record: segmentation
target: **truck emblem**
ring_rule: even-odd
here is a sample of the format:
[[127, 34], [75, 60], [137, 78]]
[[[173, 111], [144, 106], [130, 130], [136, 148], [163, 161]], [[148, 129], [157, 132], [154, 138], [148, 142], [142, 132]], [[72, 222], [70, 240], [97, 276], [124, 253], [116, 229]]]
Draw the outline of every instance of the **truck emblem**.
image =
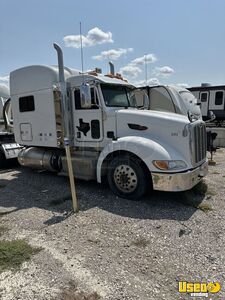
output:
[[85, 136], [87, 136], [87, 132], [91, 131], [90, 130], [90, 124], [88, 123], [83, 122], [83, 119], [79, 119], [79, 126], [76, 126], [78, 130], [82, 132]]

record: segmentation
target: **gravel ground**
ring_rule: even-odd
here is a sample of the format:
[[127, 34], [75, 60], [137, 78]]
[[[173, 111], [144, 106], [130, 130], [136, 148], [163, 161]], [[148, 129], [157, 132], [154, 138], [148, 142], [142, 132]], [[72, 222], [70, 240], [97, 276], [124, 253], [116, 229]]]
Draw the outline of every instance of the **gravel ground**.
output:
[[[26, 300], [79, 299], [71, 296], [75, 289], [73, 285], [88, 295], [95, 292], [103, 299], [109, 300], [124, 299], [172, 299], [194, 299], [188, 295], [179, 295], [178, 290], [178, 280], [189, 281], [219, 281], [222, 286], [221, 292], [215, 295], [210, 294], [208, 299], [225, 299], [224, 285], [225, 277], [225, 237], [224, 233], [225, 223], [224, 217], [225, 213], [224, 193], [225, 189], [225, 150], [220, 149], [215, 156], [216, 166], [210, 166], [209, 174], [205, 180], [209, 190], [205, 193], [169, 193], [155, 192], [139, 202], [126, 200], [115, 197], [106, 186], [101, 186], [94, 182], [76, 181], [80, 210], [79, 214], [72, 214], [68, 179], [45, 172], [39, 172], [19, 167], [0, 171], [0, 212], [4, 214], [0, 218], [0, 224], [9, 228], [0, 239], [24, 239], [34, 246], [43, 247], [42, 251], [37, 254], [29, 261], [24, 263], [19, 271], [7, 271], [0, 274], [0, 299], [5, 300], [17, 299]], [[63, 294], [63, 291], [71, 291], [70, 296]], [[81, 299], [98, 299], [93, 296]]]

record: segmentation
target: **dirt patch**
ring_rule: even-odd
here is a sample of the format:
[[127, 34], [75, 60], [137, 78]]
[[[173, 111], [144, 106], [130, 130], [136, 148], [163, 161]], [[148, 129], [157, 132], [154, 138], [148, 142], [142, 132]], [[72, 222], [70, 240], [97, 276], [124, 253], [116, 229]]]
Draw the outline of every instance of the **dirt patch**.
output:
[[54, 300], [98, 300], [102, 298], [95, 292], [91, 293], [86, 293], [82, 291], [79, 291], [76, 284], [72, 283], [69, 284], [71, 285], [67, 288], [64, 288], [58, 296], [59, 297], [54, 298]]

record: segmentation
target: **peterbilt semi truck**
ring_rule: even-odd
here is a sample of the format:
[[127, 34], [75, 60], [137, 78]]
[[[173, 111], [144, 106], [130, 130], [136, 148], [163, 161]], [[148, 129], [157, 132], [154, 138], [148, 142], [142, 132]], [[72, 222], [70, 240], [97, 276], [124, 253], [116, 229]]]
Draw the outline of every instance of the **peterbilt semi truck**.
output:
[[81, 74], [61, 65], [61, 67], [34, 65], [15, 70], [10, 75], [11, 104], [13, 113], [15, 140], [25, 148], [19, 153], [19, 161], [21, 165], [33, 168], [49, 170], [62, 174], [68, 173], [67, 163], [63, 141], [64, 137], [62, 103], [64, 92], [59, 78], [65, 77], [66, 98], [69, 104], [68, 115], [69, 140], [72, 151], [72, 161], [75, 177], [86, 180], [96, 180], [101, 183], [107, 180], [112, 191], [120, 197], [131, 199], [139, 199], [150, 189], [173, 192], [188, 190], [197, 184], [207, 173], [208, 166], [206, 156], [206, 131], [204, 122], [186, 115], [148, 110], [148, 97], [143, 97], [143, 103], [137, 103], [134, 92], [135, 88], [118, 75], [110, 74], [104, 75], [93, 72]]
[[12, 117], [11, 110], [9, 102], [9, 89], [6, 85], [2, 84], [0, 84], [0, 168], [4, 167], [6, 166], [8, 161], [12, 159], [17, 158], [18, 154], [22, 147], [16, 143], [15, 144], [14, 135], [12, 129]]

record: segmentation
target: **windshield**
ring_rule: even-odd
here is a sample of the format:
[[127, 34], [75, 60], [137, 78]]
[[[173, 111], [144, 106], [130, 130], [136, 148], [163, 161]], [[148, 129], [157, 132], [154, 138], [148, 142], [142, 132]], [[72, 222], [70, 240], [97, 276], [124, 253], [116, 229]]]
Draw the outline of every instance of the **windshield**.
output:
[[137, 107], [136, 98], [132, 88], [125, 86], [112, 85], [102, 84], [101, 86], [102, 92], [106, 106], [113, 107]]
[[188, 102], [190, 104], [196, 104], [197, 102], [197, 100], [191, 92], [187, 91], [181, 91], [180, 94], [183, 99], [184, 100]]

